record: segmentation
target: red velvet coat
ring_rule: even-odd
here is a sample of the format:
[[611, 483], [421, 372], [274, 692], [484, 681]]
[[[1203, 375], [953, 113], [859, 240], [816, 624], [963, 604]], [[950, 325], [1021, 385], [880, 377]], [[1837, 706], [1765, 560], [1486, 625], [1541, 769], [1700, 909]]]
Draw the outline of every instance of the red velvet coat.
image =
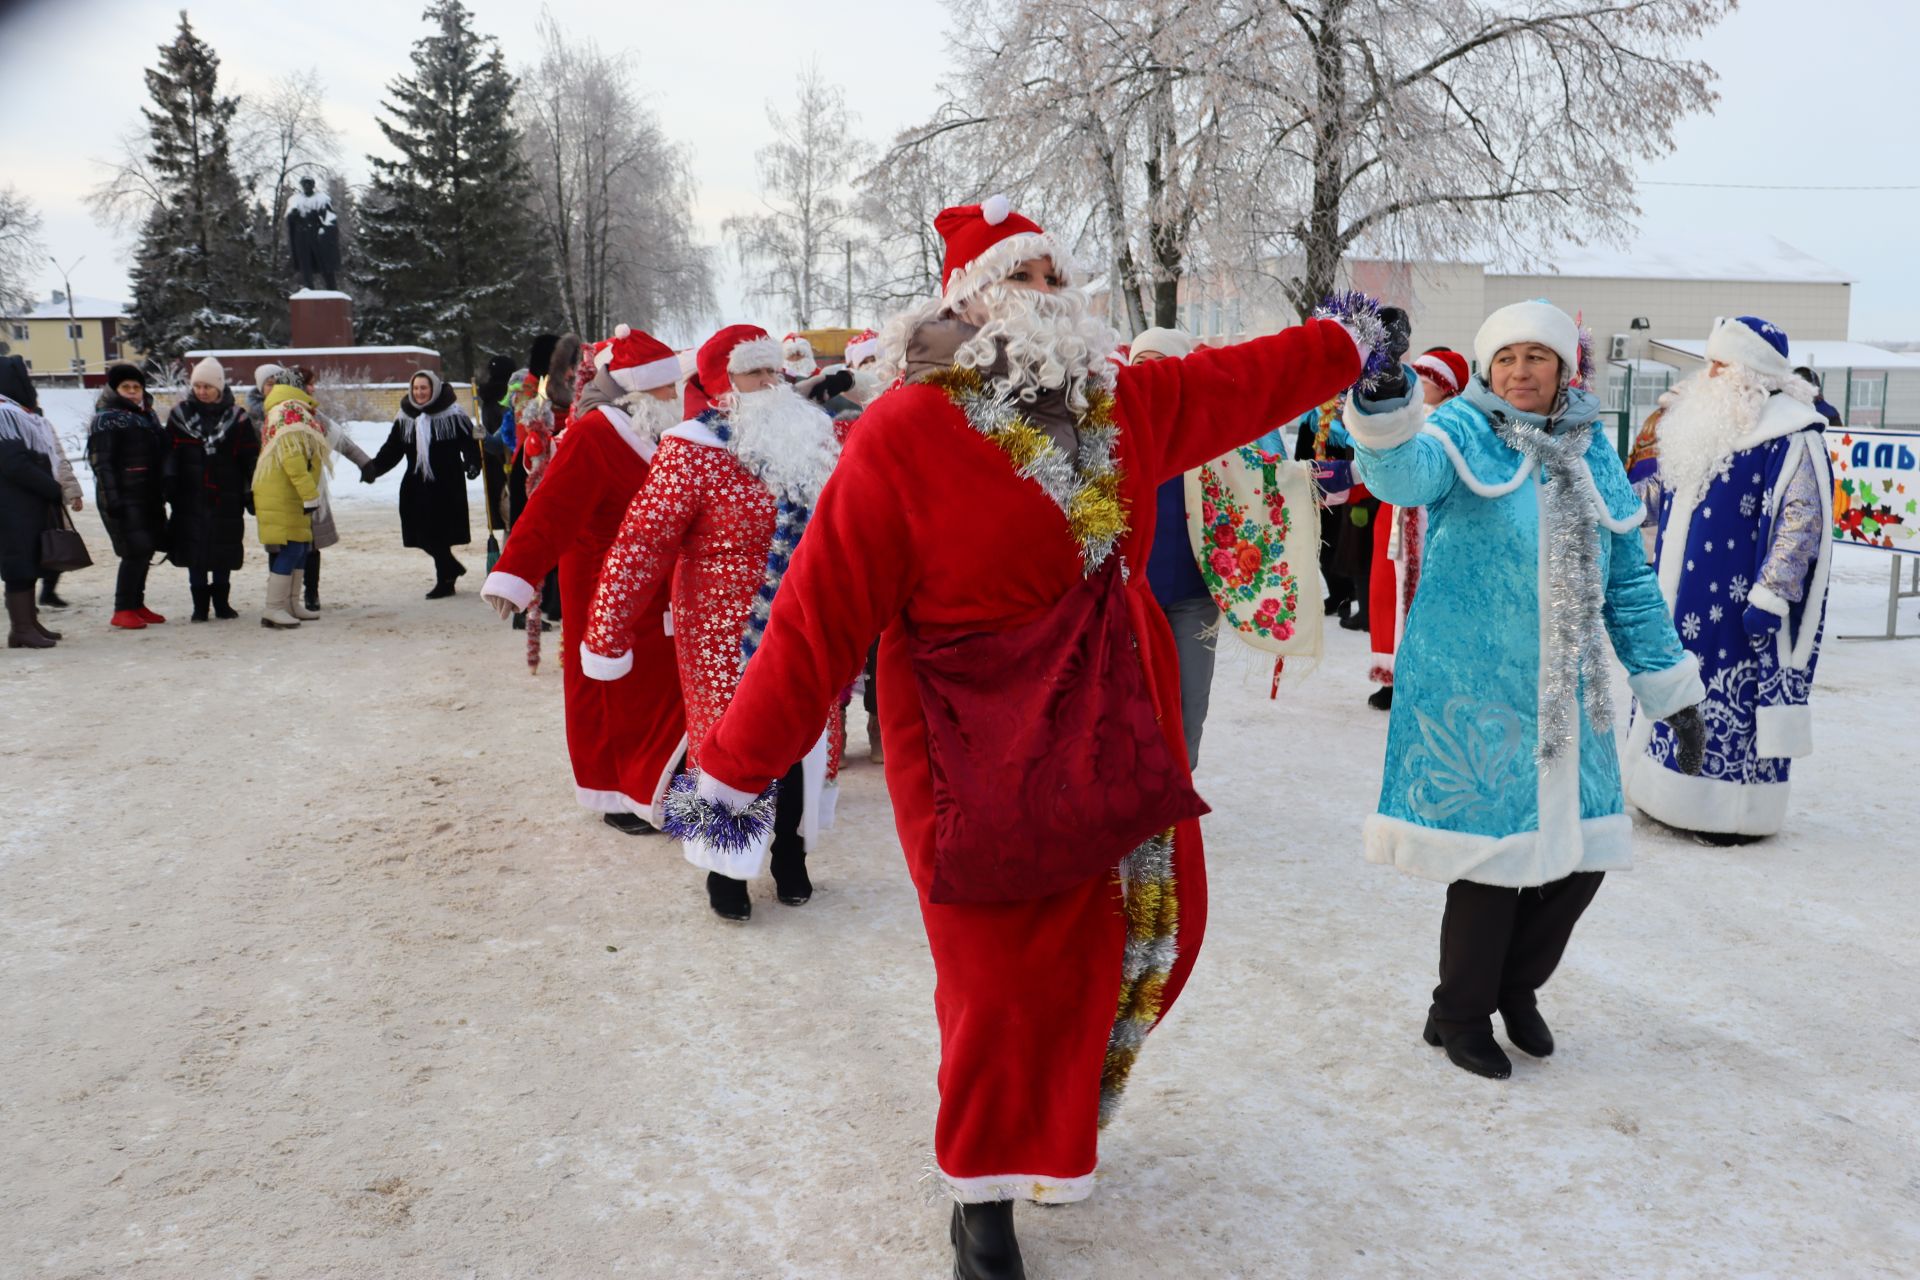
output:
[[[618, 422], [598, 408], [576, 420], [561, 437], [548, 469], [516, 521], [486, 590], [526, 605], [548, 572], [558, 565], [565, 632], [569, 638], [585, 631], [605, 559], [633, 499], [646, 480], [656, 446], [620, 414]], [[583, 675], [577, 643], [561, 643], [568, 746], [580, 804], [599, 812], [631, 812], [660, 819], [655, 809], [684, 741], [684, 711], [667, 616], [668, 594], [664, 581], [636, 616], [633, 669], [616, 682], [594, 681]]]
[[[858, 674], [872, 637], [880, 632], [880, 712], [896, 826], [917, 886], [939, 980], [936, 999], [943, 1035], [937, 1162], [961, 1198], [1078, 1199], [1092, 1179], [1102, 1067], [1120, 985], [1125, 928], [1116, 883], [1104, 877], [1046, 899], [983, 906], [926, 902], [933, 843], [931, 786], [923, 720], [902, 626], [968, 633], [1003, 629], [1040, 616], [1083, 574], [1080, 552], [1058, 507], [932, 385], [899, 386], [875, 400], [857, 424], [775, 600], [764, 642], [724, 714], [706, 735], [700, 765], [717, 782], [752, 793], [763, 790], [810, 744], [835, 697]], [[1143, 573], [1154, 532], [1156, 486], [1327, 400], [1359, 376], [1356, 346], [1337, 323], [1316, 321], [1244, 344], [1120, 369], [1115, 397], [1121, 494], [1132, 525], [1116, 549], [1130, 569], [1129, 611], [1169, 750], [1185, 761], [1175, 649]], [[1171, 1007], [1199, 950], [1206, 900], [1198, 823], [1177, 828], [1178, 955], [1159, 1009]]]

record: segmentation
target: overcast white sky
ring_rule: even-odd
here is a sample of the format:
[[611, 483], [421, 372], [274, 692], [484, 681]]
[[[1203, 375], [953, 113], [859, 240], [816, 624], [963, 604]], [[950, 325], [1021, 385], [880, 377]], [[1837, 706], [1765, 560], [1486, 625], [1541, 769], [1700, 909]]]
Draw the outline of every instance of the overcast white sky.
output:
[[[627, 49], [669, 134], [693, 144], [702, 230], [715, 243], [721, 217], [756, 203], [753, 151], [765, 141], [764, 102], [790, 97], [795, 68], [812, 55], [846, 88], [861, 133], [881, 140], [936, 106], [947, 8], [938, 0], [884, 0], [878, 5], [774, 3], [770, 0], [614, 0], [562, 8], [592, 22], [604, 43]], [[1681, 125], [1678, 152], [1641, 173], [1649, 181], [1873, 186], [1920, 184], [1920, 146], [1914, 135], [1913, 51], [1920, 46], [1920, 6], [1899, 0], [1744, 0], [1740, 11], [1707, 40], [1701, 53], [1722, 75], [1719, 110]], [[0, 0], [0, 79], [6, 102], [0, 178], [25, 188], [43, 210], [47, 248], [62, 262], [85, 255], [72, 280], [77, 293], [125, 297], [127, 246], [92, 221], [81, 200], [146, 95], [141, 69], [172, 34], [179, 3], [122, 0]], [[1639, 191], [1643, 227], [1653, 236], [1738, 224], [1775, 235], [1854, 276], [1853, 338], [1920, 341], [1920, 191], [1829, 193], [1690, 189], [1646, 186]], [[423, 32], [419, 0], [196, 0], [188, 6], [197, 31], [219, 51], [228, 91], [259, 91], [279, 69], [315, 65], [327, 81], [330, 117], [344, 137], [348, 178], [365, 180], [365, 154], [383, 144], [373, 119], [386, 81], [408, 69], [411, 42]], [[538, 6], [525, 0], [468, 0], [482, 31], [498, 36], [515, 66], [530, 59]], [[722, 305], [738, 311], [738, 289], [729, 260]]]

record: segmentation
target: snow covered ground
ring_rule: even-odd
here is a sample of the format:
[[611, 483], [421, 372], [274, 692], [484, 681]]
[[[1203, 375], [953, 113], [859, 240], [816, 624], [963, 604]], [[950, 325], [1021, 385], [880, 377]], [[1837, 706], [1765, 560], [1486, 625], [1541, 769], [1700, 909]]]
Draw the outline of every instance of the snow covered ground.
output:
[[[926, 1179], [935, 1098], [932, 975], [879, 777], [857, 748], [810, 906], [785, 909], [758, 885], [752, 923], [726, 927], [709, 914], [697, 876], [663, 840], [623, 837], [572, 806], [554, 665], [527, 676], [521, 641], [478, 603], [471, 576], [453, 601], [427, 602], [427, 557], [400, 549], [390, 481], [341, 485], [343, 546], [327, 554], [325, 619], [286, 635], [240, 622], [187, 625], [184, 573], [156, 567], [151, 603], [177, 621], [137, 634], [109, 631], [110, 569], [72, 575], [58, 650], [0, 655], [0, 1026], [0, 1277], [934, 1277], [946, 1275], [945, 1211]], [[1920, 644], [1830, 643], [1819, 678], [1819, 754], [1797, 767], [1794, 813], [1783, 837], [1747, 850], [1708, 850], [1643, 825], [1636, 869], [1610, 877], [1543, 1002], [1562, 1049], [1500, 1084], [1464, 1075], [1418, 1039], [1435, 960], [1441, 889], [1361, 862], [1358, 830], [1377, 788], [1386, 717], [1366, 709], [1364, 641], [1336, 628], [1322, 669], [1271, 702], [1257, 673], [1223, 660], [1199, 781], [1211, 803], [1212, 926], [1188, 995], [1145, 1051], [1089, 1203], [1020, 1215], [1037, 1277], [1910, 1276], [1920, 1273], [1920, 863], [1912, 855]], [[1832, 630], [1872, 633], [1884, 619], [1885, 560], [1841, 555]], [[255, 609], [264, 571], [254, 549], [234, 595]], [[79, 524], [103, 562], [107, 543], [91, 509]]]

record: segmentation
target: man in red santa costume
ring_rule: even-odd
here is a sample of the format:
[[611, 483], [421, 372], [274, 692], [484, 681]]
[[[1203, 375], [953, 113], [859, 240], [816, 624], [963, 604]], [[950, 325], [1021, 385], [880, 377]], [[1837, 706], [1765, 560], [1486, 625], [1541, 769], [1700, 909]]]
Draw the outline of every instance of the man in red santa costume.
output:
[[[1391, 710], [1395, 654], [1418, 583], [1425, 539], [1425, 513], [1423, 508], [1397, 508], [1382, 502], [1374, 526], [1374, 552], [1371, 563], [1369, 589], [1369, 625], [1373, 664], [1370, 678], [1380, 686], [1368, 699], [1369, 705], [1378, 710]], [[1432, 348], [1410, 363], [1419, 375], [1426, 408], [1431, 409], [1463, 392], [1471, 373], [1465, 356], [1446, 347]]]
[[692, 804], [668, 822], [718, 846], [752, 844], [764, 829], [767, 790], [808, 742], [879, 634], [886, 777], [935, 966], [942, 1045], [936, 1163], [957, 1201], [951, 1225], [959, 1277], [1023, 1275], [1010, 1202], [1078, 1201], [1093, 1187], [1099, 1124], [1113, 1109], [1144, 1037], [1176, 998], [1198, 951], [1207, 908], [1196, 797], [1186, 764], [1173, 639], [1142, 572], [1154, 534], [1156, 486], [1333, 396], [1362, 375], [1361, 338], [1324, 318], [1240, 345], [1120, 369], [1109, 358], [1116, 336], [1092, 315], [1063, 247], [1000, 197], [944, 211], [935, 222], [946, 243], [944, 293], [887, 324], [882, 371], [903, 380], [876, 399], [857, 425], [775, 604], [762, 651], [702, 747]]
[[782, 341], [781, 347], [783, 372], [790, 381], [799, 381], [813, 377], [820, 369], [810, 341], [796, 332], [789, 332]]
[[[706, 408], [665, 432], [646, 483], [631, 504], [603, 567], [580, 650], [583, 672], [593, 680], [623, 682], [642, 660], [660, 662], [651, 640], [662, 590], [670, 585], [675, 653], [685, 708], [688, 764], [698, 764], [708, 730], [732, 697], [742, 669], [758, 647], [772, 603], [819, 494], [839, 454], [832, 423], [783, 380], [781, 348], [759, 327], [735, 324], [703, 343], [697, 357], [697, 380]], [[778, 800], [771, 859], [777, 897], [789, 906], [805, 903], [813, 892], [806, 866], [807, 841], [831, 823], [833, 745], [827, 741], [828, 708], [822, 707], [812, 734], [775, 773], [788, 779]], [[707, 869], [710, 906], [725, 919], [746, 920], [751, 912], [747, 882], [762, 870], [762, 858], [706, 857], [703, 848], [689, 844], [688, 859]], [[671, 795], [660, 812], [671, 814]]]
[[[595, 356], [595, 375], [575, 401], [572, 425], [558, 439], [552, 460], [520, 513], [503, 554], [482, 588], [482, 598], [504, 617], [525, 611], [540, 596], [538, 585], [558, 566], [563, 616], [574, 629], [583, 626], [598, 586], [602, 562], [648, 473], [662, 433], [681, 419], [676, 402], [679, 359], [669, 346], [623, 324]], [[660, 803], [684, 745], [684, 715], [664, 583], [639, 611], [633, 670], [612, 683], [587, 679], [573, 645], [561, 646], [568, 746], [579, 802], [619, 830], [640, 835], [656, 829]]]

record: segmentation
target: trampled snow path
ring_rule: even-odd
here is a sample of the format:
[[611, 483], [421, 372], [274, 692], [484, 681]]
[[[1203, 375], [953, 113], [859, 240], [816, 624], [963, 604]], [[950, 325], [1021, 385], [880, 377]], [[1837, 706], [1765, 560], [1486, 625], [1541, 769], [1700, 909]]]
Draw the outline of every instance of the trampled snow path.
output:
[[[390, 490], [354, 492], [326, 567], [327, 617], [291, 635], [240, 622], [187, 625], [184, 573], [156, 567], [152, 603], [177, 621], [136, 635], [108, 632], [110, 570], [72, 575], [58, 650], [0, 654], [0, 972], [0, 1275], [12, 1277], [413, 1276], [933, 1277], [946, 1275], [945, 1212], [924, 1181], [934, 1105], [932, 975], [875, 767], [849, 765], [838, 830], [813, 860], [820, 892], [806, 908], [781, 908], [761, 884], [750, 926], [726, 927], [708, 913], [697, 875], [662, 840], [620, 836], [572, 806], [553, 664], [529, 679], [520, 644], [472, 594], [429, 603], [427, 557], [400, 549]], [[1801, 765], [1787, 834], [1750, 850], [1710, 850], [1643, 828], [1637, 868], [1609, 878], [1544, 1003], [1562, 1051], [1498, 1084], [1463, 1075], [1417, 1038], [1435, 958], [1441, 889], [1361, 862], [1357, 834], [1376, 787], [1386, 718], [1366, 709], [1362, 640], [1336, 628], [1323, 669], [1270, 703], [1261, 678], [1222, 669], [1202, 762], [1213, 884], [1212, 928], [1189, 994], [1144, 1054], [1090, 1203], [1020, 1215], [1032, 1275], [1067, 1277], [1912, 1276], [1920, 1254], [1920, 939], [1913, 837], [1920, 645], [1829, 644], [1816, 705], [1821, 754]], [[1838, 630], [1874, 631], [1883, 615], [1884, 561], [1850, 553], [1836, 580]], [[235, 597], [254, 610], [263, 574], [254, 548]], [[90, 511], [80, 525], [103, 561], [106, 541]]]

